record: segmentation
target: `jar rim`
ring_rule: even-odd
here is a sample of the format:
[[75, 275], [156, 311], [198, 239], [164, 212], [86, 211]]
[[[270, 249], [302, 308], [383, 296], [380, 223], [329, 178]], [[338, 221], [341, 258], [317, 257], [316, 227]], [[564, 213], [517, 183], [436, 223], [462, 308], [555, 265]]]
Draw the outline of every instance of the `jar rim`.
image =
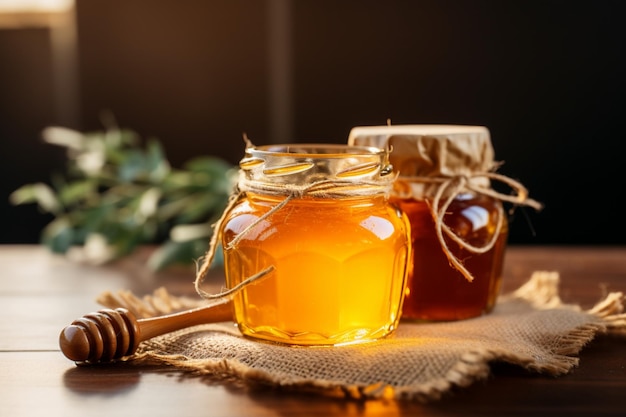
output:
[[356, 136], [385, 136], [398, 135], [421, 136], [449, 136], [479, 134], [489, 134], [489, 130], [486, 126], [476, 125], [448, 124], [407, 124], [403, 125], [371, 126], [359, 126], [352, 128], [349, 137], [349, 143], [353, 143]]
[[321, 181], [342, 183], [340, 184], [352, 183], [349, 193], [353, 194], [354, 185], [369, 182], [377, 182], [377, 187], [362, 187], [367, 193], [378, 192], [380, 187], [390, 188], [392, 168], [388, 160], [388, 150], [373, 146], [324, 143], [293, 143], [291, 144], [275, 144], [248, 147], [244, 158], [240, 162], [240, 178], [239, 185], [241, 189], [262, 185], [266, 188], [278, 187], [282, 191], [286, 184], [289, 192], [295, 187], [307, 187]]
[[384, 155], [386, 151], [384, 149], [372, 146], [324, 143], [289, 143], [285, 144], [274, 144], [258, 146], [254, 146], [247, 149], [246, 152], [261, 155], [284, 156], [295, 157], [318, 158], [343, 158], [346, 156], [369, 156]]

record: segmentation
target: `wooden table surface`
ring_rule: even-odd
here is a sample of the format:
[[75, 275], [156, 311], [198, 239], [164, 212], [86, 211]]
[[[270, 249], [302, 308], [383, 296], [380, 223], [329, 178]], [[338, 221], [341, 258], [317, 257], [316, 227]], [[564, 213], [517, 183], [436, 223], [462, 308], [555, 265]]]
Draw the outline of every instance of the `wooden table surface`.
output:
[[[158, 367], [140, 369], [122, 364], [104, 366], [78, 367], [63, 356], [58, 347], [58, 336], [62, 328], [78, 317], [101, 308], [94, 300], [102, 291], [128, 289], [139, 295], [150, 293], [159, 286], [166, 286], [171, 293], [194, 295], [192, 270], [183, 268], [157, 274], [150, 273], [143, 266], [142, 253], [109, 266], [92, 266], [80, 265], [50, 254], [43, 247], [24, 245], [0, 245], [0, 263], [2, 270], [0, 287], [0, 415], [9, 417], [28, 416], [181, 416], [391, 416], [402, 415], [437, 416], [626, 416], [626, 336], [600, 335], [582, 349], [579, 366], [565, 376], [551, 377], [528, 372], [510, 365], [494, 363], [489, 378], [450, 393], [439, 401], [427, 404], [407, 401], [354, 401], [286, 391], [273, 388], [247, 387], [240, 384], [211, 382]], [[512, 247], [507, 252], [503, 292], [511, 291], [524, 283], [535, 270], [560, 271], [560, 289], [562, 301], [590, 308], [608, 292], [621, 291], [626, 293], [626, 247]], [[220, 286], [221, 275], [216, 271], [215, 285]]]

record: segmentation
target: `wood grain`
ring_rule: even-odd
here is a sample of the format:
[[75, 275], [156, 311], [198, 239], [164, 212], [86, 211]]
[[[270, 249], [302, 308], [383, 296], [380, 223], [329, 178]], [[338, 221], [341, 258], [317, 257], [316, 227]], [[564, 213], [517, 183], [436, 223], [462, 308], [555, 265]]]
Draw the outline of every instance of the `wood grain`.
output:
[[[175, 294], [195, 295], [193, 288], [193, 270], [185, 268], [158, 274], [149, 273], [143, 266], [141, 253], [110, 266], [98, 267], [78, 265], [50, 254], [41, 246], [0, 246], [0, 263], [2, 270], [0, 287], [0, 414], [8, 416], [96, 416], [127, 415], [166, 416], [395, 416], [407, 414], [425, 416], [565, 416], [622, 416], [626, 414], [626, 354], [626, 337], [601, 335], [585, 347], [580, 355], [580, 365], [569, 374], [557, 378], [528, 373], [522, 369], [496, 362], [490, 377], [469, 387], [453, 391], [437, 402], [428, 404], [397, 401], [378, 401], [358, 402], [267, 387], [245, 385], [237, 382], [181, 375], [168, 368], [156, 367], [139, 369], [129, 365], [79, 367], [64, 357], [58, 347], [59, 331], [80, 315], [102, 308], [94, 301], [97, 295], [107, 290], [129, 289], [139, 295], [149, 293], [161, 285]], [[610, 291], [626, 291], [626, 247], [545, 247], [520, 246], [508, 248], [505, 266], [504, 293], [517, 288], [536, 270], [553, 270], [561, 273], [561, 296], [563, 301], [589, 307]], [[219, 290], [222, 278], [220, 271], [214, 271], [208, 282]]]

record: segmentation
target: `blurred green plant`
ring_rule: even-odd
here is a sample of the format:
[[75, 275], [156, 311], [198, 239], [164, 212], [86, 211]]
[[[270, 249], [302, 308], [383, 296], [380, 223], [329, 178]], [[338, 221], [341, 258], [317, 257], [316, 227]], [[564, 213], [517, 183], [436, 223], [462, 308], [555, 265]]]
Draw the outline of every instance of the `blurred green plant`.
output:
[[36, 203], [43, 212], [52, 214], [54, 218], [41, 232], [41, 242], [53, 252], [64, 254], [71, 250], [79, 252], [82, 259], [97, 264], [102, 264], [130, 254], [140, 245], [156, 244], [157, 248], [146, 261], [149, 268], [156, 271], [164, 269], [174, 264], [192, 264], [206, 253], [212, 232], [212, 225], [222, 214], [232, 189], [235, 172], [234, 168], [224, 160], [210, 156], [200, 156], [189, 161], [180, 169], [173, 169], [166, 158], [162, 145], [156, 139], [148, 140], [142, 148], [140, 136], [133, 131], [115, 127], [91, 133], [84, 133], [61, 127], [48, 127], [41, 133], [45, 142], [67, 148], [67, 174], [53, 175], [49, 185], [43, 182], [24, 185], [9, 195], [10, 202], [15, 205]]

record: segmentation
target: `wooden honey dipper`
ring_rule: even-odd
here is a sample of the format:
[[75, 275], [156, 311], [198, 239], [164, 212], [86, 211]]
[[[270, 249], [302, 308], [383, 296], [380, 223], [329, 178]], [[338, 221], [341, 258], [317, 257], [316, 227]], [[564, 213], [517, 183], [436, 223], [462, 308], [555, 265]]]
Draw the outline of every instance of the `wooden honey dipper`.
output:
[[232, 320], [233, 314], [231, 301], [221, 303], [157, 317], [138, 320], [129, 310], [123, 308], [111, 309], [105, 309], [85, 315], [64, 328], [59, 337], [59, 344], [62, 352], [67, 358], [76, 362], [88, 363], [92, 364], [112, 361], [133, 354], [141, 342], [160, 335], [200, 324], [223, 322]]

